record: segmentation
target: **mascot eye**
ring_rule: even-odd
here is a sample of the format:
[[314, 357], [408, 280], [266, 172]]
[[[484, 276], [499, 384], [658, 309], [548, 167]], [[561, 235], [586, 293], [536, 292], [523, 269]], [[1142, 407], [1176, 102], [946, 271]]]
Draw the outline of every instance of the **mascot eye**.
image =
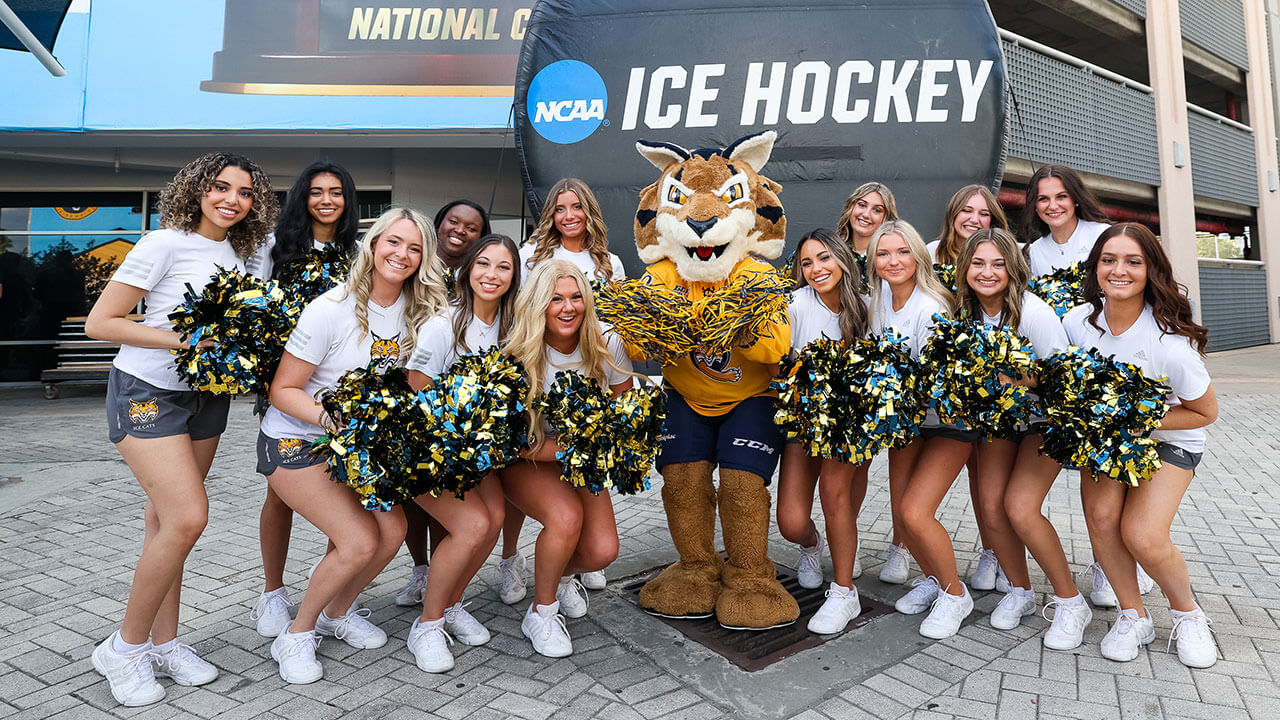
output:
[[741, 183], [735, 183], [724, 191], [720, 196], [723, 201], [730, 204], [742, 198], [743, 196], [743, 187]]
[[666, 201], [683, 206], [689, 200], [688, 196], [678, 187], [672, 184], [668, 189]]

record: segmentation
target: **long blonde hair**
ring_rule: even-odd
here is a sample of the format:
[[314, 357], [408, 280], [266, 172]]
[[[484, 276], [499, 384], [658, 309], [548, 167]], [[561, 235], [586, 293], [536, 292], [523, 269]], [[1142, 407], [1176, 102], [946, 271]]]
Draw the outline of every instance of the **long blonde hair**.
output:
[[944, 217], [943, 225], [937, 238], [939, 244], [936, 250], [936, 258], [939, 263], [956, 265], [958, 257], [964, 249], [964, 241], [955, 230], [955, 221], [969, 199], [975, 194], [981, 196], [987, 205], [990, 216], [990, 227], [1010, 231], [1007, 217], [994, 194], [986, 186], [971, 184], [963, 187], [954, 194], [948, 204]]
[[[563, 278], [573, 278], [584, 301], [583, 319], [578, 332], [578, 349], [581, 355], [585, 375], [596, 380], [603, 389], [608, 390], [606, 366], [620, 372], [626, 372], [614, 364], [595, 311], [593, 294], [587, 277], [574, 264], [561, 260], [552, 260], [536, 266], [517, 296], [514, 321], [504, 346], [504, 352], [524, 366], [529, 388], [526, 404], [532, 409], [536, 399], [544, 393], [543, 386], [547, 375], [546, 346], [546, 313], [554, 296], [557, 282]], [[536, 449], [544, 440], [540, 412], [530, 409], [530, 442]]]
[[873, 181], [862, 184], [853, 191], [843, 205], [836, 229], [837, 236], [850, 247], [854, 248], [854, 236], [852, 225], [851, 213], [857, 202], [866, 196], [873, 192], [880, 194], [884, 202], [885, 212], [883, 223], [899, 219], [895, 198], [892, 192], [885, 184]]
[[391, 208], [380, 215], [359, 242], [357, 256], [344, 288], [343, 299], [353, 294], [356, 299], [356, 314], [363, 336], [369, 332], [368, 304], [373, 285], [374, 265], [373, 246], [384, 232], [399, 219], [407, 219], [416, 226], [422, 237], [421, 259], [417, 272], [403, 283], [401, 292], [405, 300], [403, 316], [408, 330], [406, 339], [400, 343], [399, 350], [402, 358], [411, 354], [416, 344], [417, 331], [425, 320], [438, 314], [446, 307], [447, 299], [442, 266], [436, 251], [436, 235], [428, 219], [418, 211], [407, 208]]
[[586, 182], [576, 178], [565, 178], [556, 182], [549, 191], [540, 216], [539, 223], [528, 240], [535, 248], [526, 268], [531, 269], [551, 257], [556, 248], [562, 246], [562, 235], [554, 223], [556, 200], [562, 192], [573, 192], [577, 197], [586, 217], [583, 245], [590, 255], [595, 266], [595, 274], [598, 279], [606, 281], [611, 280], [613, 271], [609, 250], [607, 230], [599, 204]]
[[1003, 256], [1008, 283], [1002, 295], [1002, 308], [998, 323], [1016, 332], [1020, 326], [1024, 293], [1026, 293], [1030, 274], [1028, 265], [1013, 234], [1007, 230], [993, 227], [979, 230], [970, 236], [961, 250], [956, 266], [957, 291], [956, 298], [957, 310], [973, 319], [980, 319], [984, 312], [979, 299], [967, 279], [968, 270], [979, 247], [984, 243], [991, 243]]
[[940, 304], [948, 315], [954, 310], [954, 300], [952, 295], [942, 284], [933, 270], [933, 264], [926, 245], [917, 230], [906, 220], [885, 220], [869, 242], [866, 271], [871, 300], [870, 305], [872, 318], [879, 319], [884, 301], [882, 285], [885, 281], [877, 274], [875, 260], [881, 238], [889, 234], [896, 234], [904, 239], [916, 263], [914, 278], [915, 287], [920, 289]]

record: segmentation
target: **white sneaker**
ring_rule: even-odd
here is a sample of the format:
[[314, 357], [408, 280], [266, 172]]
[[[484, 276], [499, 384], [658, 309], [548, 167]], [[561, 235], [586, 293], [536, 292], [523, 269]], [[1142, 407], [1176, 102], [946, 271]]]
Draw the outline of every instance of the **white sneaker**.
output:
[[418, 618], [413, 621], [407, 640], [408, 648], [414, 656], [418, 668], [425, 672], [434, 673], [444, 673], [454, 668], [455, 660], [449, 648], [453, 641], [446, 629], [447, 619], [423, 622]]
[[550, 605], [538, 606], [531, 605], [521, 624], [522, 633], [530, 640], [535, 651], [546, 657], [553, 658], [568, 657], [572, 652], [572, 645], [563, 616], [559, 614], [559, 601]]
[[509, 605], [519, 602], [526, 597], [526, 584], [524, 576], [526, 564], [524, 556], [518, 552], [510, 558], [502, 558], [499, 563], [500, 581], [499, 597], [502, 602]]
[[969, 578], [969, 584], [973, 589], [986, 591], [995, 589], [996, 583], [998, 563], [994, 551], [990, 549], [983, 549]]
[[444, 627], [448, 634], [462, 643], [469, 646], [478, 646], [483, 645], [490, 641], [491, 635], [487, 628], [466, 610], [464, 603], [460, 602], [445, 610], [443, 617]]
[[1101, 642], [1101, 654], [1108, 659], [1120, 662], [1127, 662], [1136, 658], [1141, 646], [1149, 645], [1155, 638], [1154, 626], [1150, 617], [1138, 617], [1136, 609], [1121, 609], [1117, 615], [1116, 620]]
[[1136, 565], [1137, 579], [1140, 593], [1144, 595], [1148, 593], [1154, 588], [1155, 584], [1154, 580], [1148, 575], [1141, 565]]
[[408, 607], [422, 604], [427, 582], [429, 565], [417, 565], [412, 570], [411, 576], [403, 587], [399, 590], [395, 599], [395, 605], [403, 607]]
[[607, 582], [604, 572], [601, 570], [599, 571], [584, 572], [579, 574], [579, 580], [582, 586], [586, 589], [596, 591], [604, 590], [606, 586]]
[[91, 655], [92, 664], [96, 671], [107, 679], [113, 696], [117, 702], [127, 707], [138, 707], [158, 702], [165, 697], [165, 690], [155, 679], [151, 655], [152, 648], [149, 642], [138, 650], [130, 653], [118, 653], [111, 647], [118, 635], [118, 631], [96, 646]]
[[995, 582], [995, 591], [1002, 593], [1007, 593], [1013, 586], [1010, 584], [1002, 566], [997, 565], [997, 574]]
[[842, 632], [851, 620], [857, 617], [861, 611], [859, 595], [856, 587], [846, 588], [832, 581], [826, 594], [824, 603], [808, 622], [808, 630], [813, 633], [826, 635]]
[[910, 591], [896, 601], [895, 608], [899, 613], [912, 615], [921, 613], [929, 609], [937, 598], [940, 588], [936, 579], [930, 576], [917, 579]]
[[322, 666], [315, 656], [315, 652], [322, 639], [313, 631], [307, 631], [292, 633], [287, 630], [279, 635], [271, 645], [271, 656], [278, 662], [280, 677], [288, 684], [310, 684], [320, 679], [324, 675]]
[[880, 571], [879, 578], [882, 582], [893, 584], [901, 584], [906, 582], [909, 576], [910, 554], [903, 545], [891, 544], [885, 562]]
[[588, 600], [581, 584], [572, 576], [563, 576], [560, 580], [556, 596], [562, 614], [568, 618], [580, 618], [586, 614], [588, 607]]
[[351, 647], [359, 649], [369, 649], [383, 647], [387, 641], [386, 633], [366, 619], [372, 614], [368, 608], [357, 608], [353, 605], [344, 616], [332, 620], [322, 611], [317, 619], [315, 629], [316, 633], [322, 636], [332, 636], [344, 641]]
[[281, 587], [274, 591], [262, 593], [250, 615], [251, 619], [256, 621], [257, 632], [264, 637], [276, 637], [288, 627], [292, 620], [289, 609], [294, 604], [289, 597], [287, 588]]
[[1022, 618], [1034, 613], [1036, 605], [1036, 595], [1033, 590], [1014, 587], [1007, 591], [998, 604], [993, 610], [990, 616], [991, 627], [1002, 630], [1012, 630], [1020, 624]]
[[[1084, 630], [1093, 618], [1092, 612], [1082, 595], [1078, 595], [1074, 598], [1064, 599], [1053, 595], [1043, 610], [1045, 619], [1050, 619], [1051, 625], [1044, 635], [1043, 643], [1046, 648], [1065, 651], [1077, 648], [1082, 642]], [[1048, 611], [1052, 606], [1055, 611], [1051, 620], [1048, 616]]]
[[821, 586], [823, 579], [823, 573], [821, 563], [821, 555], [825, 545], [823, 534], [819, 532], [817, 536], [817, 543], [812, 547], [800, 546], [796, 569], [798, 582], [801, 587], [808, 589], [815, 589]]
[[861, 546], [860, 540], [856, 546], [852, 574], [852, 578], [856, 579], [860, 578], [863, 572], [862, 561], [861, 562], [860, 551]]
[[955, 635], [963, 621], [973, 610], [973, 600], [966, 586], [961, 582], [962, 595], [957, 596], [940, 591], [931, 611], [921, 624], [919, 631], [922, 636], [934, 639], [943, 639]]
[[1176, 640], [1179, 660], [1186, 666], [1194, 668], [1208, 668], [1215, 664], [1218, 656], [1218, 649], [1212, 635], [1211, 621], [1202, 610], [1198, 608], [1191, 612], [1170, 611], [1173, 627], [1170, 637], [1170, 644]]
[[167, 650], [163, 651], [157, 648], [150, 654], [155, 667], [154, 674], [158, 677], [169, 677], [177, 684], [184, 686], [201, 686], [212, 682], [218, 677], [219, 671], [215, 666], [199, 657], [189, 645], [175, 640]]
[[1090, 594], [1090, 600], [1096, 608], [1112, 608], [1117, 606], [1118, 602], [1114, 592], [1099, 563], [1095, 563], [1090, 566], [1092, 574], [1092, 588]]

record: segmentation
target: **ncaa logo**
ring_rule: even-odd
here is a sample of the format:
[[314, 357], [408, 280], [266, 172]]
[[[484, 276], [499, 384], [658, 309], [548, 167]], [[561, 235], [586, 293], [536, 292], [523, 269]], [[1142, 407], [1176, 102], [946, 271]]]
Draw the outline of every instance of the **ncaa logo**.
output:
[[585, 63], [574, 60], [561, 60], [546, 66], [531, 80], [527, 97], [526, 110], [536, 132], [548, 141], [559, 144], [572, 144], [589, 137], [605, 120], [608, 98], [604, 81], [596, 70]]

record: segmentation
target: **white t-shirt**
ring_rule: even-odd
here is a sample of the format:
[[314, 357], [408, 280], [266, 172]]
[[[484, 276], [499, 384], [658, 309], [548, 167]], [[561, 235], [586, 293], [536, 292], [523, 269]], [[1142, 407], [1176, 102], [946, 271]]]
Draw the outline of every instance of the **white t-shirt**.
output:
[[497, 345], [501, 318], [500, 313], [496, 315], [492, 324], [487, 325], [474, 315], [466, 330], [464, 338], [469, 351], [455, 342], [453, 326], [458, 310], [457, 306], [450, 305], [444, 313], [428, 319], [419, 330], [414, 352], [406, 365], [407, 370], [416, 370], [434, 378], [448, 370], [461, 355], [484, 352]]
[[917, 285], [901, 310], [893, 311], [891, 290], [886, 286], [882, 287], [879, 307], [872, 324], [873, 331], [883, 335], [889, 328], [893, 328], [901, 335], [906, 337], [912, 357], [918, 359], [923, 346], [931, 334], [934, 323], [932, 315], [946, 312], [940, 303], [926, 293]]
[[935, 263], [937, 263], [937, 250], [940, 245], [940, 239], [927, 243], [926, 247], [929, 253], [931, 260]]
[[[1070, 310], [1062, 321], [1070, 343], [1085, 348], [1096, 348], [1105, 355], [1114, 355], [1117, 360], [1137, 365], [1146, 377], [1156, 380], [1163, 378], [1172, 391], [1166, 396], [1166, 403], [1172, 407], [1181, 404], [1180, 398], [1194, 400], [1203, 396], [1210, 387], [1210, 379], [1202, 358], [1185, 336], [1162, 333], [1154, 318], [1151, 306], [1147, 305], [1132, 326], [1119, 335], [1113, 335], [1107, 326], [1104, 308], [1097, 318], [1100, 331], [1087, 321], [1093, 306], [1083, 305]], [[1156, 430], [1151, 433], [1151, 437], [1194, 453], [1204, 452], [1205, 428], [1184, 430]]]
[[[317, 367], [302, 389], [313, 397], [322, 390], [334, 387], [342, 374], [349, 370], [368, 367], [372, 359], [378, 359], [377, 370], [384, 371], [402, 363], [401, 343], [408, 331], [404, 318], [404, 296], [400, 296], [392, 306], [384, 308], [371, 301], [368, 306], [369, 333], [362, 333], [355, 311], [356, 301], [354, 294], [344, 297], [345, 287], [339, 286], [328, 290], [305, 308], [285, 347], [287, 353]], [[261, 429], [268, 437], [315, 439], [324, 433], [311, 419], [304, 421], [286, 414], [272, 405], [263, 418]]]
[[1088, 257], [1098, 236], [1111, 225], [1079, 219], [1075, 230], [1066, 243], [1062, 244], [1056, 243], [1051, 235], [1042, 236], [1030, 245], [1029, 250], [1030, 273], [1032, 277], [1048, 275], [1054, 271], [1068, 267], [1074, 263], [1083, 263]]
[[[606, 387], [601, 388], [608, 394], [611, 387], [633, 379], [630, 375], [624, 373], [632, 371], [632, 364], [621, 339], [606, 326], [602, 326], [609, 353], [616, 370], [606, 363], [604, 369]], [[556, 373], [564, 371], [575, 371], [586, 375], [580, 348], [576, 347], [571, 353], [565, 355], [547, 345], [544, 355], [546, 363], [543, 392], [548, 392], [554, 384]], [[542, 420], [545, 435], [549, 437], [555, 433], [545, 415]]]
[[[1016, 334], [1030, 341], [1034, 349], [1036, 357], [1042, 359], [1067, 348], [1069, 343], [1061, 322], [1052, 307], [1030, 291], [1023, 293], [1021, 318], [1019, 325], [1015, 330]], [[983, 319], [987, 325], [999, 325], [1000, 318], [987, 315], [983, 310]]]
[[265, 281], [270, 280], [273, 268], [272, 252], [276, 241], [274, 233], [270, 233], [267, 237], [265, 243], [259, 248], [254, 253], [246, 262], [246, 273]]
[[[551, 259], [568, 261], [577, 267], [587, 276], [588, 280], [597, 280], [595, 261], [587, 250], [575, 252], [569, 251], [562, 246], [558, 246], [553, 251]], [[532, 271], [528, 263], [534, 254], [535, 248], [534, 244], [524, 244], [519, 251], [520, 255], [521, 287], [525, 284]], [[612, 270], [611, 281], [625, 278], [625, 270], [619, 257], [615, 254], [609, 253]]]
[[793, 351], [801, 349], [814, 340], [822, 338], [838, 341], [842, 339], [838, 314], [832, 311], [821, 299], [817, 292], [808, 284], [794, 292], [788, 311], [791, 329], [791, 347]]
[[[244, 273], [245, 263], [235, 253], [229, 241], [215, 241], [195, 233], [165, 228], [143, 235], [110, 279], [146, 291], [143, 325], [171, 331], [174, 325], [167, 316], [183, 303], [188, 283], [197, 294], [208, 284], [219, 267]], [[115, 367], [156, 387], [171, 390], [191, 390], [177, 375], [175, 358], [169, 349], [145, 348], [123, 345], [113, 362]]]

